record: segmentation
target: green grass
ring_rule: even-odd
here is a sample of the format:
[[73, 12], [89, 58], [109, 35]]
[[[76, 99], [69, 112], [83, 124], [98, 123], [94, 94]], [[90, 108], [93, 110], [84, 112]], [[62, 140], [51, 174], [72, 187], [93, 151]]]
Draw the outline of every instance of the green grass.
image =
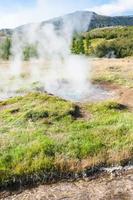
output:
[[80, 105], [80, 110], [84, 110], [90, 117], [89, 119], [76, 115], [75, 108], [76, 108], [75, 104], [46, 94], [32, 93], [22, 97], [16, 97], [0, 103], [0, 184], [2, 185], [7, 184], [14, 180], [14, 182], [23, 177], [29, 175], [34, 175], [39, 173], [42, 171], [47, 174], [51, 174], [56, 171], [60, 174], [66, 171], [69, 172], [75, 172], [83, 170], [87, 168], [103, 164], [109, 165], [114, 164], [123, 164], [124, 162], [133, 158], [133, 114], [126, 107], [122, 106], [115, 102], [109, 101], [98, 103], [86, 104]]
[[98, 83], [102, 83], [107, 82], [105, 83], [115, 84], [123, 86], [123, 85], [129, 88], [133, 88], [133, 84], [132, 77], [126, 77], [126, 74], [124, 77], [124, 74], [115, 72], [112, 72], [108, 70], [109, 71], [107, 71], [103, 74], [98, 74], [98, 75], [93, 77], [92, 81], [97, 84]]

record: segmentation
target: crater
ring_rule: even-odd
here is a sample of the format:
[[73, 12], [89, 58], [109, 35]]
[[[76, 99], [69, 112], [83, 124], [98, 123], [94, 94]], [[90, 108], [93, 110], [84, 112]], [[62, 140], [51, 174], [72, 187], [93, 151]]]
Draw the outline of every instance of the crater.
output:
[[7, 91], [1, 91], [0, 94], [0, 100], [4, 100], [10, 98], [18, 96], [22, 96], [30, 92], [35, 92], [33, 91], [39, 92], [51, 94], [57, 96], [66, 100], [69, 100], [73, 102], [97, 102], [106, 100], [111, 99], [116, 95], [114, 91], [105, 89], [98, 85], [91, 85], [91, 87], [88, 83], [88, 87], [82, 90], [73, 90], [73, 89], [69, 83], [62, 83], [58, 88], [48, 89], [48, 90], [43, 87], [39, 87], [32, 89], [15, 90], [10, 89]]

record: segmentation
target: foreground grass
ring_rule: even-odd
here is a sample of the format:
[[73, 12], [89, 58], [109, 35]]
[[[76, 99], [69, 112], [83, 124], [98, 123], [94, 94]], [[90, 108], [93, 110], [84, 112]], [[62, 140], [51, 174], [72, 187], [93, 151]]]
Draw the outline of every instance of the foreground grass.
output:
[[[107, 101], [100, 103], [84, 104], [79, 107], [70, 102], [46, 94], [32, 93], [26, 96], [14, 98], [0, 103], [0, 185], [8, 185], [8, 183], [17, 181], [17, 179], [21, 179], [21, 177], [36, 174], [42, 171], [47, 174], [51, 174], [56, 171], [60, 174], [68, 172], [78, 172], [90, 167], [101, 165], [122, 164], [133, 158], [133, 114], [125, 107], [114, 102]], [[84, 117], [84, 112], [86, 113]]]

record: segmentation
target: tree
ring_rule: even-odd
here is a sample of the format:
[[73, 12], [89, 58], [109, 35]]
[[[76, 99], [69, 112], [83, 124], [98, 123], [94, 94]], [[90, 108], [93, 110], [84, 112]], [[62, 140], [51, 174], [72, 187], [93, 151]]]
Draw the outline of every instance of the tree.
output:
[[84, 37], [82, 36], [77, 36], [77, 37], [73, 39], [72, 46], [72, 53], [79, 54], [85, 54], [84, 43]]
[[11, 39], [7, 37], [2, 43], [0, 46], [0, 57], [5, 60], [8, 60], [11, 54]]

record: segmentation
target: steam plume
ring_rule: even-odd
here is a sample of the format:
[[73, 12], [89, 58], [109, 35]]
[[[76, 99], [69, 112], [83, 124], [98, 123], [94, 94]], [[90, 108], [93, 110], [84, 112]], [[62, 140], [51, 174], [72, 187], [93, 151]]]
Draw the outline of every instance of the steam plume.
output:
[[[88, 24], [81, 24], [80, 19], [75, 18], [71, 19], [72, 21], [65, 16], [63, 20], [63, 25], [61, 29], [57, 30], [53, 24], [47, 23], [41, 27], [40, 24], [32, 24], [28, 26], [23, 27], [21, 33], [17, 31], [13, 33], [12, 42], [12, 55], [10, 69], [7, 76], [8, 83], [6, 83], [7, 87], [4, 88], [7, 94], [11, 94], [15, 93], [24, 87], [26, 91], [30, 91], [34, 88], [31, 86], [35, 83], [39, 83], [44, 90], [67, 99], [79, 99], [85, 95], [88, 90], [88, 73], [90, 70], [88, 63], [88, 59], [83, 56], [72, 55], [70, 50], [73, 34], [76, 30], [79, 33], [82, 25], [82, 30], [88, 30]], [[29, 62], [24, 67], [23, 56], [23, 48], [27, 45], [35, 45], [37, 49], [38, 59], [34, 60], [32, 57]], [[25, 72], [28, 76], [23, 76]]]

